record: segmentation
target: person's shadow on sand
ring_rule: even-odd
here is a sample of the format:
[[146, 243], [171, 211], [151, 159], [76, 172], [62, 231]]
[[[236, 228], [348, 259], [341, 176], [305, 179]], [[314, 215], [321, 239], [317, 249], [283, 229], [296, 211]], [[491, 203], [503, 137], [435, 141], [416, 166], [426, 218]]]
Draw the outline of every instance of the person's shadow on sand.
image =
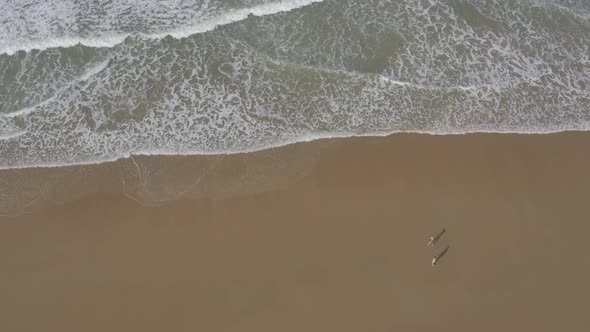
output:
[[440, 259], [441, 258], [446, 254], [450, 247], [450, 245], [447, 245], [443, 251], [437, 256], [437, 259]]
[[448, 251], [450, 247], [450, 245], [447, 245], [443, 251], [433, 258], [432, 265], [435, 266], [438, 262]]

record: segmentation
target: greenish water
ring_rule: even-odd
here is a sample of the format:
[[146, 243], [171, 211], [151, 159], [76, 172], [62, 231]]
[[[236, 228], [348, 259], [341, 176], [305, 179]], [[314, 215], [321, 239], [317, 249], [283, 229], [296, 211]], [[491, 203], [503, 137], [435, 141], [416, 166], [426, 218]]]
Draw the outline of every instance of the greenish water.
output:
[[97, 163], [135, 154], [215, 154], [257, 150], [315, 138], [414, 132], [441, 134], [476, 132], [539, 133], [590, 129], [590, 2], [582, 0], [544, 1], [481, 0], [417, 1], [411, 0], [237, 1], [146, 1], [139, 7], [136, 1], [0, 1], [0, 70], [0, 168]]

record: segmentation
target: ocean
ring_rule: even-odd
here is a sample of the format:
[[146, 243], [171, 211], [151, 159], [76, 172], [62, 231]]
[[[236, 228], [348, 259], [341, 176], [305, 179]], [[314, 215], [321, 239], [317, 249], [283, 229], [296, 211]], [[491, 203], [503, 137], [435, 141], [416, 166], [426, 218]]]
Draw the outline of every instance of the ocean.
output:
[[590, 1], [582, 0], [145, 0], [0, 0], [0, 169], [101, 163], [135, 155], [186, 155], [229, 154], [260, 150], [318, 138], [378, 135], [406, 132], [437, 134], [458, 134], [478, 132], [509, 133], [544, 133], [590, 129]]

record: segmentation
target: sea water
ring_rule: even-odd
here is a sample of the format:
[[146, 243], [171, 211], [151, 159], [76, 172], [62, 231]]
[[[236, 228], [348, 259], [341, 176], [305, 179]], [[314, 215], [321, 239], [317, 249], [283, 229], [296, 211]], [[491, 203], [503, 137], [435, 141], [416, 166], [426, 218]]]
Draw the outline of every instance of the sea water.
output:
[[257, 150], [320, 138], [412, 132], [436, 134], [456, 134], [476, 132], [537, 133], [590, 129], [590, 0], [131, 0], [0, 0], [0, 168], [14, 168], [98, 163], [138, 154], [228, 154]]

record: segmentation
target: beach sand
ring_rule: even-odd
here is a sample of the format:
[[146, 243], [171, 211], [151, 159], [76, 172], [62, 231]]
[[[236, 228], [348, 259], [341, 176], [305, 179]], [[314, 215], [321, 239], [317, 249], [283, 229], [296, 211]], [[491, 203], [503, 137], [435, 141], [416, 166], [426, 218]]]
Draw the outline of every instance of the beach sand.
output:
[[[165, 183], [182, 182], [176, 175], [190, 173], [197, 164], [209, 170], [207, 191], [199, 190], [185, 198], [146, 206], [136, 201], [139, 190], [120, 190], [121, 170], [138, 169], [128, 160], [100, 166], [89, 182], [74, 181], [53, 191], [44, 189], [45, 202], [18, 217], [0, 217], [0, 331], [24, 331], [257, 331], [581, 331], [587, 329], [587, 301], [590, 297], [590, 260], [587, 247], [590, 230], [590, 133], [567, 133], [546, 135], [467, 135], [453, 136], [397, 135], [380, 138], [353, 138], [304, 143], [265, 152], [225, 157], [221, 166], [216, 164], [218, 157], [141, 157], [149, 162], [190, 165], [150, 183], [151, 188], [163, 188]], [[73, 168], [0, 171], [5, 186], [19, 187], [17, 179], [54, 179], [67, 174], [86, 174]], [[447, 231], [434, 248], [426, 246], [428, 239], [445, 227]], [[67, 191], [82, 192], [73, 183], [86, 188], [85, 194], [69, 202]], [[433, 268], [431, 258], [447, 246], [451, 247]], [[224, 177], [240, 189], [222, 190]], [[95, 191], [88, 183], [106, 185]], [[272, 173], [265, 181], [251, 181]], [[3, 200], [11, 199], [5, 188]]]

